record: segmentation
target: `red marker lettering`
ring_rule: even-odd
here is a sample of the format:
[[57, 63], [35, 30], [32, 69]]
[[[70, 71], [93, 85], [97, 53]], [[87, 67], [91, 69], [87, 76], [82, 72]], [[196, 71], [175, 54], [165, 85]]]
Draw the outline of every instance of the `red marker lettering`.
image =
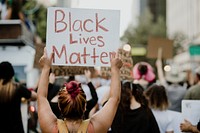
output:
[[[65, 17], [65, 13], [61, 10], [56, 10], [55, 13], [55, 31], [56, 33], [63, 32], [67, 27], [67, 23], [66, 23], [63, 21]], [[63, 28], [59, 29], [58, 29], [57, 25], [59, 24], [63, 24]], [[62, 16], [61, 20], [56, 20], [58, 19], [57, 15], [58, 15], [59, 12], [61, 16], [62, 14]]]

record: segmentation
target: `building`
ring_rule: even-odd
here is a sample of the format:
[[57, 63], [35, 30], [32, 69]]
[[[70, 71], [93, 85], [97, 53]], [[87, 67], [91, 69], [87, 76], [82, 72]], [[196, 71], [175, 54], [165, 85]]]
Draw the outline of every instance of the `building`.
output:
[[192, 40], [199, 36], [200, 32], [200, 1], [198, 0], [167, 0], [167, 33], [169, 38], [172, 38], [175, 33], [180, 32], [186, 35], [187, 39]]
[[182, 44], [183, 48], [184, 48], [185, 52], [175, 56], [174, 61], [174, 62], [179, 64], [181, 65], [183, 69], [189, 69], [193, 70], [200, 62], [200, 57], [199, 59], [200, 52], [197, 52], [200, 50], [195, 49], [198, 51], [194, 54], [191, 54], [192, 50], [193, 50], [192, 45], [200, 45], [200, 1], [198, 0], [167, 0], [167, 33], [169, 38], [173, 38], [173, 37], [176, 33], [180, 33], [184, 35], [186, 38], [185, 43]]

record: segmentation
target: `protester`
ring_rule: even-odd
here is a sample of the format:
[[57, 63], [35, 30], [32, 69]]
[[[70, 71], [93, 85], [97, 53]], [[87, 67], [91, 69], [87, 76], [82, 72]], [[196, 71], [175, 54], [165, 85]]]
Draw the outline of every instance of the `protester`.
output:
[[172, 67], [172, 70], [164, 75], [162, 67], [163, 67], [163, 65], [161, 59], [157, 59], [156, 64], [158, 75], [159, 80], [161, 85], [163, 85], [166, 89], [167, 94], [169, 102], [170, 102], [169, 110], [180, 112], [181, 112], [181, 101], [182, 101], [187, 90], [186, 78], [187, 74], [183, 72], [179, 71], [178, 67]]
[[[58, 106], [58, 94], [60, 90], [61, 86], [55, 84], [55, 78], [56, 78], [54, 73], [50, 73], [49, 78], [49, 82], [48, 91], [47, 100], [48, 100], [50, 105], [53, 112], [56, 116], [57, 118], [61, 118], [62, 116], [60, 110]], [[86, 111], [84, 113], [84, 119], [88, 119], [89, 118], [89, 114], [92, 109], [97, 103], [98, 99], [97, 94], [95, 88], [92, 83], [91, 80], [91, 74], [90, 70], [85, 70], [85, 77], [87, 81], [87, 84], [85, 85], [82, 84], [82, 88], [83, 86], [85, 89], [86, 85], [89, 89], [89, 93], [91, 94], [91, 98], [90, 99], [86, 99], [87, 101], [86, 107]], [[75, 76], [69, 76], [69, 79], [68, 77], [67, 82], [69, 82], [75, 80]], [[87, 95], [86, 96], [87, 98]]]
[[189, 132], [196, 133], [200, 133], [200, 120], [197, 125], [197, 126], [192, 125], [188, 120], [184, 120], [184, 122], [180, 124], [180, 128], [182, 132]]
[[0, 119], [1, 117], [0, 124], [0, 132], [3, 133], [24, 133], [23, 124], [22, 125], [21, 107], [21, 98], [23, 97], [30, 100], [36, 100], [37, 96], [37, 95], [34, 91], [30, 91], [24, 86], [20, 84], [15, 82], [13, 76], [14, 78], [14, 70], [12, 64], [6, 61], [0, 63], [0, 107], [1, 105], [0, 114]]
[[158, 124], [159, 128], [161, 133], [173, 133], [173, 119], [167, 109], [169, 105], [167, 95], [164, 86], [160, 85], [153, 84], [146, 90], [144, 92], [145, 95], [148, 100], [149, 106], [151, 108], [154, 115]]
[[135, 65], [133, 69], [133, 73], [134, 83], [138, 83], [145, 89], [153, 83], [154, 83], [156, 79], [155, 76], [152, 66], [149, 63], [145, 62], [139, 62], [136, 64]]
[[25, 21], [25, 17], [22, 11], [22, 0], [7, 0], [7, 12], [5, 18], [6, 19], [19, 19], [24, 22]]
[[141, 88], [136, 84], [134, 84], [131, 82], [124, 82], [122, 86], [122, 91], [120, 104], [111, 127], [111, 132], [116, 133], [160, 133], [158, 125], [152, 112], [147, 105], [147, 102], [144, 96], [143, 97], [143, 92]]
[[[83, 115], [85, 110], [86, 104], [86, 97], [79, 83], [75, 81], [73, 81], [66, 83], [64, 88], [60, 92], [58, 101], [59, 107], [64, 118], [63, 120], [58, 120], [51, 110], [51, 109], [47, 100], [48, 86], [49, 81], [48, 80], [49, 71], [50, 69], [53, 56], [52, 53], [49, 59], [47, 56], [46, 49], [44, 49], [44, 55], [40, 58], [40, 63], [42, 67], [41, 80], [39, 81], [38, 96], [38, 107], [39, 121], [42, 132], [48, 132], [46, 133], [57, 132], [77, 132], [78, 130], [82, 132], [92, 132], [99, 133], [106, 132], [111, 125], [117, 109], [120, 98], [121, 90], [119, 69], [121, 68], [122, 64], [121, 60], [118, 58], [112, 59], [111, 64], [111, 74], [112, 72], [111, 85], [110, 98], [106, 104], [98, 113], [94, 115], [89, 119], [85, 121], [83, 119]], [[82, 129], [83, 126], [86, 129]]]
[[187, 91], [184, 97], [184, 99], [191, 100], [200, 100], [200, 67], [199, 67], [195, 69], [195, 75], [196, 73], [195, 77], [196, 75], [195, 79], [196, 81], [195, 82], [196, 84], [190, 87]]

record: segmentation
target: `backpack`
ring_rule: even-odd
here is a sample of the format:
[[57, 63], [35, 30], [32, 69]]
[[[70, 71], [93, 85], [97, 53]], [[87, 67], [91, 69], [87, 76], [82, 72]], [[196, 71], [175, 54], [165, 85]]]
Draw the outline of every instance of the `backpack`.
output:
[[[58, 129], [59, 133], [69, 133], [69, 132], [66, 125], [64, 121], [60, 119], [57, 119], [57, 121]], [[77, 133], [87, 133], [88, 126], [90, 121], [89, 119], [83, 121], [82, 122], [79, 128]]]

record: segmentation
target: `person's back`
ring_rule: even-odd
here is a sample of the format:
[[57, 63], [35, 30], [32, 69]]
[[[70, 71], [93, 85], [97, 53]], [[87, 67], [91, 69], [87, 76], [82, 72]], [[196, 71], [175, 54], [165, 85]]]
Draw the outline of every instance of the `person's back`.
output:
[[[68, 83], [65, 83], [63, 88], [59, 93], [58, 102], [65, 126], [69, 132], [77, 132], [80, 126], [84, 120], [83, 119], [84, 114], [86, 107], [86, 96], [84, 92], [81, 87], [80, 83], [76, 81], [72, 81]], [[112, 72], [110, 95], [109, 99], [103, 108], [97, 113], [90, 118], [88, 127], [87, 132], [98, 133], [107, 132], [112, 123], [120, 100], [121, 87], [120, 80], [120, 76], [119, 69], [123, 66], [122, 62], [119, 58], [111, 59], [111, 74]], [[47, 133], [54, 133], [61, 132], [58, 126], [58, 119], [53, 113], [47, 100], [48, 86], [49, 81], [48, 77], [50, 70], [51, 64], [53, 60], [53, 52], [48, 58], [46, 49], [44, 49], [44, 54], [40, 59], [40, 63], [42, 67], [42, 71], [39, 83], [38, 90], [38, 115], [41, 131]], [[91, 126], [94, 131], [91, 131]]]
[[159, 133], [160, 131], [154, 116], [152, 112], [147, 105], [146, 101], [143, 95], [142, 94], [143, 92], [137, 85], [127, 82], [125, 84], [124, 82], [122, 89], [122, 93], [120, 105], [118, 109], [111, 127], [111, 131], [114, 133]]
[[[159, 133], [159, 129], [155, 119], [153, 115], [151, 110], [147, 107], [142, 106], [140, 107], [132, 110], [132, 109], [123, 110], [123, 111], [119, 109], [118, 110], [116, 114], [115, 118], [111, 127], [112, 132], [115, 133]], [[125, 115], [122, 115], [123, 114]]]
[[168, 99], [170, 103], [169, 110], [171, 110], [181, 112], [181, 101], [183, 100], [184, 96], [185, 95], [187, 90], [186, 87], [187, 86], [182, 86], [178, 84], [173, 84], [166, 86], [167, 96], [168, 94]]
[[0, 110], [0, 119], [1, 117], [0, 124], [0, 132], [5, 132], [9, 133], [13, 132], [22, 133], [24, 132], [22, 123], [21, 110], [20, 111], [21, 99], [22, 97], [29, 98], [31, 97], [31, 93], [23, 91], [26, 89], [26, 88], [22, 86], [18, 87], [17, 87], [14, 93], [13, 98], [9, 101], [4, 102], [0, 102], [1, 109]]
[[24, 132], [22, 122], [20, 106], [22, 97], [27, 98], [25, 99], [34, 98], [31, 100], [36, 100], [36, 93], [33, 93], [30, 91], [25, 87], [21, 85], [17, 85], [15, 82], [14, 84], [12, 79], [14, 75], [14, 70], [12, 66], [9, 62], [1, 62], [0, 65], [0, 107], [1, 105], [0, 114], [0, 119], [1, 117], [0, 124], [0, 132], [3, 133], [9, 133], [13, 132], [22, 133]]
[[155, 118], [157, 122], [161, 133], [174, 133], [173, 124], [173, 120], [171, 115], [169, 111], [167, 110], [169, 105], [168, 98], [166, 92], [165, 87], [161, 85], [153, 84], [144, 91], [144, 94], [148, 100], [148, 104], [152, 111]]
[[200, 67], [196, 68], [195, 70], [196, 76], [195, 74], [196, 78], [195, 76], [195, 82], [196, 84], [190, 87], [187, 91], [185, 97], [184, 95], [184, 99], [193, 100], [200, 100]]
[[200, 84], [196, 84], [192, 86], [187, 90], [187, 91], [184, 97], [184, 99], [193, 100], [200, 100]]

